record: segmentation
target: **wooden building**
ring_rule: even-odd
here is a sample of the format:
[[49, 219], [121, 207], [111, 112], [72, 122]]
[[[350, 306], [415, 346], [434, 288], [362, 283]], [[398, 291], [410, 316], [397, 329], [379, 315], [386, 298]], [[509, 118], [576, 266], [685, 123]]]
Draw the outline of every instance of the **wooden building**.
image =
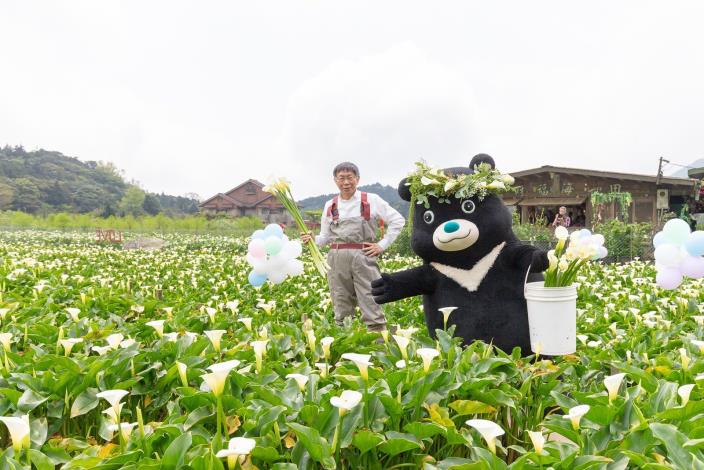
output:
[[199, 205], [201, 212], [207, 215], [225, 214], [237, 217], [244, 216], [252, 216], [259, 217], [264, 223], [278, 223], [289, 224], [293, 222], [291, 216], [272, 194], [263, 191], [264, 185], [253, 179], [248, 180], [225, 193], [216, 194]]
[[518, 191], [504, 195], [504, 202], [518, 211], [522, 223], [534, 223], [541, 215], [551, 223], [560, 206], [565, 206], [574, 226], [591, 226], [593, 221], [599, 219], [603, 221], [616, 218], [624, 218], [618, 201], [600, 204], [594, 207], [591, 196], [592, 192], [607, 193], [631, 193], [632, 203], [626, 210], [628, 222], [648, 222], [655, 225], [663, 213], [672, 211], [678, 214], [683, 205], [693, 200], [698, 189], [697, 180], [689, 178], [665, 177], [548, 166], [537, 168], [511, 173], [515, 180]]

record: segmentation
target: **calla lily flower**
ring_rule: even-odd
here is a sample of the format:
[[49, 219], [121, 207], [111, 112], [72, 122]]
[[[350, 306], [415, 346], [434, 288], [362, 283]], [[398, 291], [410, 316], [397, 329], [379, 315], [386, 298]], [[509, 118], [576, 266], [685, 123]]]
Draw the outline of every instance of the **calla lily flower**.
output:
[[704, 353], [704, 341], [698, 340], [692, 340], [691, 342], [693, 346], [697, 347], [700, 353]]
[[687, 370], [690, 362], [690, 359], [685, 348], [679, 348], [680, 357], [683, 370], [684, 369]]
[[134, 339], [128, 338], [120, 343], [120, 347], [123, 349], [129, 348], [131, 346], [137, 343], [136, 342]]
[[83, 338], [66, 338], [68, 339], [64, 339], [60, 340], [60, 345], [64, 348], [65, 356], [69, 356], [74, 345], [83, 342]]
[[263, 358], [266, 352], [266, 348], [267, 346], [268, 340], [260, 340], [256, 341], [252, 341], [250, 344], [255, 352], [256, 369], [258, 373], [261, 372]]
[[677, 392], [681, 399], [683, 408], [685, 406], [686, 406], [689, 400], [691, 392], [695, 386], [694, 384], [685, 384], [687, 385], [683, 385], [678, 388]]
[[396, 330], [395, 334], [406, 338], [411, 340], [412, 335], [416, 333], [419, 329], [415, 327], [411, 327], [404, 329], [399, 326]]
[[119, 333], [109, 335], [106, 339], [106, 340], [108, 344], [111, 349], [118, 349], [120, 345], [120, 344], [124, 339], [124, 335], [123, 335]]
[[206, 307], [205, 309], [209, 318], [211, 323], [214, 323], [215, 321], [215, 315], [217, 311], [215, 308], [211, 307]]
[[355, 407], [362, 401], [363, 395], [359, 392], [352, 390], [346, 390], [338, 397], [331, 397], [330, 402], [334, 407], [338, 408], [339, 415], [342, 416], [347, 412], [351, 410]]
[[245, 318], [239, 318], [238, 321], [244, 324], [244, 325], [248, 331], [252, 331], [252, 319], [251, 317], [247, 317]]
[[574, 430], [578, 430], [579, 428], [581, 418], [589, 411], [590, 407], [589, 405], [579, 405], [569, 409], [568, 413], [562, 417], [565, 419], [570, 419]]
[[476, 429], [483, 437], [492, 453], [496, 454], [496, 438], [506, 433], [504, 431], [499, 425], [492, 421], [481, 419], [471, 419], [466, 421], [466, 424]]
[[449, 319], [451, 313], [459, 307], [450, 306], [448, 307], [443, 307], [438, 309], [443, 315], [443, 319], [444, 329], [448, 328], [447, 327], [447, 323]]
[[401, 359], [396, 362], [395, 365], [397, 368], [401, 369], [405, 368], [407, 364], [405, 360]]
[[530, 438], [535, 450], [536, 454], [542, 455], [544, 447], [545, 442], [545, 438], [542, 433], [543, 432], [537, 431], [528, 431], [529, 438]]
[[11, 350], [11, 346], [13, 337], [12, 333], [7, 332], [5, 333], [0, 333], [0, 343], [2, 344], [3, 348], [7, 353]]
[[108, 421], [112, 424], [117, 424], [119, 421], [119, 414], [120, 414], [123, 407], [123, 403], [119, 403], [117, 408], [120, 410], [117, 414], [114, 408], [112, 408], [112, 407], [102, 411], [102, 413], [106, 415], [108, 419]]
[[30, 424], [28, 415], [24, 415], [20, 417], [0, 417], [0, 421], [4, 423], [8, 429], [12, 442], [13, 448], [16, 454], [19, 454], [23, 448], [29, 448], [31, 443], [30, 438]]
[[307, 384], [309, 380], [308, 376], [296, 373], [286, 374], [286, 378], [294, 379], [296, 382], [301, 392], [304, 392], [306, 384]]
[[268, 338], [268, 330], [266, 326], [264, 326], [258, 331], [259, 339], [263, 340], [267, 340]]
[[212, 344], [215, 351], [219, 353], [221, 350], [221, 338], [226, 332], [226, 330], [208, 330], [203, 333], [208, 337]]
[[125, 390], [117, 389], [111, 389], [113, 390], [108, 390], [97, 393], [96, 397], [105, 399], [112, 407], [115, 413], [115, 416], [119, 417], [122, 406], [121, 406], [120, 402], [129, 392]]
[[91, 349], [96, 352], [101, 356], [104, 355], [113, 350], [110, 346], [103, 346], [105, 347], [97, 346], [93, 346]]
[[320, 341], [323, 351], [324, 358], [329, 360], [330, 358], [330, 347], [333, 342], [334, 342], [334, 338], [329, 336], [321, 339]]
[[555, 230], [555, 236], [558, 240], [565, 241], [569, 238], [569, 233], [566, 227], [562, 226], [558, 226]]
[[170, 333], [165, 333], [163, 334], [163, 338], [170, 342], [176, 342], [178, 339], [179, 333], [177, 332], [172, 332]]
[[201, 376], [209, 387], [211, 392], [217, 397], [221, 396], [224, 390], [227, 378], [231, 370], [237, 367], [241, 363], [237, 359], [220, 363], [213, 364], [207, 368], [212, 372]]
[[162, 337], [163, 336], [165, 320], [155, 320], [153, 321], [147, 322], [146, 325], [151, 327], [155, 330], [158, 337]]
[[439, 356], [440, 352], [436, 349], [432, 348], [421, 348], [416, 350], [416, 354], [421, 357], [423, 361], [423, 365], [425, 373], [429, 372], [430, 367], [432, 362], [432, 359]]
[[344, 359], [350, 360], [355, 363], [359, 370], [361, 376], [363, 380], [368, 381], [368, 367], [372, 365], [370, 361], [371, 355], [364, 354], [350, 353], [345, 353], [341, 356], [343, 360]]
[[238, 310], [239, 301], [237, 300], [232, 300], [234, 301], [230, 301], [226, 302], [225, 307], [229, 309], [233, 313], [231, 314], [236, 314]]
[[308, 345], [311, 351], [315, 351], [316, 339], [316, 338], [314, 330], [306, 330], [305, 333], [307, 339]]
[[608, 392], [609, 402], [611, 403], [616, 397], [618, 393], [619, 388], [626, 374], [624, 373], [619, 373], [606, 377], [604, 380], [604, 384]]
[[12, 309], [8, 308], [0, 308], [0, 320], [4, 321], [7, 315], [7, 313]]
[[181, 362], [177, 361], [176, 360], [176, 364], [177, 368], [182, 384], [184, 387], [188, 387], [187, 372], [187, 365]]
[[75, 323], [79, 322], [79, 315], [81, 311], [79, 308], [69, 307], [70, 308], [66, 308], [66, 310], [69, 314], [71, 318]]
[[217, 363], [210, 365], [207, 369], [213, 372], [227, 371], [228, 373], [232, 370], [238, 367], [242, 363], [238, 360], [234, 359], [233, 360]]
[[219, 458], [226, 458], [228, 463], [229, 470], [234, 470], [238, 461], [243, 457], [250, 454], [256, 445], [256, 441], [254, 439], [241, 437], [237, 437], [230, 440], [227, 448], [217, 452], [216, 457]]
[[320, 374], [321, 378], [325, 378], [328, 374], [329, 364], [325, 363], [315, 363], [315, 366], [320, 370]]
[[408, 360], [408, 355], [407, 348], [410, 343], [410, 341], [407, 337], [396, 335], [392, 335], [395, 340], [400, 350], [403, 359]]
[[138, 424], [135, 422], [133, 423], [128, 423], [112, 424], [108, 426], [108, 430], [113, 433], [120, 430], [122, 437], [124, 441], [128, 441], [131, 434], [134, 428]]

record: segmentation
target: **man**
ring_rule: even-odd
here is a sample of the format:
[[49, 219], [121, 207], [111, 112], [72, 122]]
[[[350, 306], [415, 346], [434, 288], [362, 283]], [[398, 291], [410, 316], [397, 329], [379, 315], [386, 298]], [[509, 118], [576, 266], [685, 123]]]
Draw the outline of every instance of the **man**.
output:
[[[315, 237], [315, 243], [320, 246], [330, 244], [328, 281], [334, 309], [336, 324], [341, 325], [345, 318], [354, 314], [355, 306], [359, 306], [362, 318], [369, 331], [381, 332], [386, 329], [386, 320], [381, 306], [375, 303], [371, 294], [371, 282], [381, 276], [376, 258], [397, 238], [405, 223], [404, 217], [376, 194], [357, 191], [359, 180], [359, 171], [355, 163], [343, 162], [335, 167], [333, 171], [334, 180], [340, 194], [325, 203], [321, 219], [321, 233]], [[380, 219], [388, 226], [384, 237], [377, 242], [376, 234]], [[313, 238], [311, 234], [303, 234], [301, 238], [304, 243]]]
[[555, 218], [552, 224], [553, 227], [561, 226], [566, 227], [570, 227], [571, 223], [571, 219], [566, 213], [567, 210], [565, 206], [561, 206], [558, 213]]

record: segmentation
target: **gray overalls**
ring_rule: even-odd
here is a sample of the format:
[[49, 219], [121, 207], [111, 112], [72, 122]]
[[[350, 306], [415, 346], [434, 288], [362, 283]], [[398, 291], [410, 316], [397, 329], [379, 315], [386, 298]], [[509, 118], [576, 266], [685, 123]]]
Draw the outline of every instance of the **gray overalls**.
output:
[[374, 243], [376, 239], [376, 228], [373, 220], [370, 216], [366, 194], [362, 192], [362, 215], [357, 217], [338, 219], [336, 209], [337, 197], [333, 201], [330, 213], [333, 219], [330, 223], [331, 245], [327, 260], [330, 267], [328, 279], [336, 322], [339, 326], [345, 318], [354, 314], [355, 306], [359, 305], [363, 321], [366, 325], [369, 331], [381, 331], [386, 329], [386, 320], [381, 306], [375, 303], [371, 294], [371, 281], [381, 277], [376, 257], [366, 256], [361, 249], [362, 243]]

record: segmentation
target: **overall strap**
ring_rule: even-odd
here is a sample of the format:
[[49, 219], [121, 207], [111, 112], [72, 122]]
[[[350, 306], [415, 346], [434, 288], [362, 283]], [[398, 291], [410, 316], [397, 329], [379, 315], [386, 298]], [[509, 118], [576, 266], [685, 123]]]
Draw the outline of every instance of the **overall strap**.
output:
[[328, 217], [332, 216], [332, 220], [336, 222], [339, 218], [339, 212], [337, 207], [338, 203], [338, 196], [334, 196], [331, 204], [328, 208], [327, 215]]
[[361, 206], [360, 210], [361, 214], [364, 220], [368, 221], [371, 217], [371, 211], [370, 206], [366, 192], [361, 192]]

